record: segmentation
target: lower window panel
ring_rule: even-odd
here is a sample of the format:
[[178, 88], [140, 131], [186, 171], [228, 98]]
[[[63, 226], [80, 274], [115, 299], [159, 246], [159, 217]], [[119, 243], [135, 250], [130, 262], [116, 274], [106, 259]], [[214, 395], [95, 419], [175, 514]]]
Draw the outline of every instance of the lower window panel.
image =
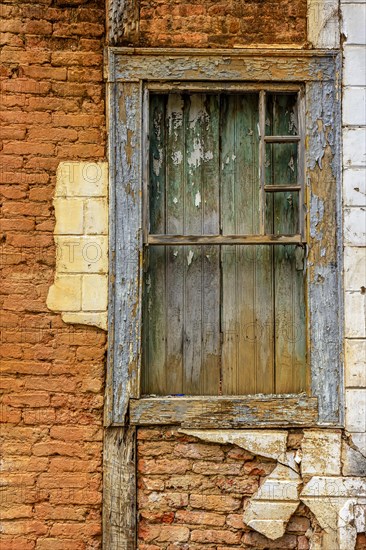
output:
[[150, 246], [146, 252], [143, 309], [143, 350], [142, 395], [234, 395], [299, 393], [307, 390], [305, 299], [305, 280], [300, 247], [293, 245], [202, 245], [189, 246]]

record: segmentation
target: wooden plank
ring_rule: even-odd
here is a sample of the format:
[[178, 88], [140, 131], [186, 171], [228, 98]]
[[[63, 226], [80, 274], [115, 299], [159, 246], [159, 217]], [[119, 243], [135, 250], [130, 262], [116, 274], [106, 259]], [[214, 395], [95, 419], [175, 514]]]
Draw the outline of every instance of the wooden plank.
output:
[[[166, 282], [165, 278], [166, 264], [166, 251], [158, 247], [151, 247], [146, 250], [143, 307], [143, 358], [142, 381], [142, 393], [147, 394], [151, 393], [161, 395], [166, 394], [166, 371], [165, 367], [166, 359]], [[158, 232], [165, 231], [166, 222], [165, 217], [166, 203], [165, 199], [166, 193], [165, 136], [165, 96], [152, 95], [150, 99], [149, 128], [150, 143], [149, 148], [149, 223], [151, 231]]]
[[172, 81], [183, 80], [244, 81], [263, 81], [264, 74], [266, 81], [301, 82], [307, 81], [334, 80], [335, 76], [333, 59], [335, 54], [331, 51], [323, 52], [300, 50], [286, 52], [281, 50], [221, 50], [177, 49], [162, 48], [158, 49], [118, 48], [111, 51], [115, 58], [115, 73], [114, 77], [118, 80], [165, 80]]
[[[146, 84], [146, 88], [151, 91], [160, 92], [169, 92], [173, 93], [184, 92], [194, 92], [209, 93], [236, 92], [258, 92], [263, 89], [263, 83], [237, 82], [218, 82], [202, 81], [204, 82], [190, 81], [183, 82], [177, 81], [173, 81], [168, 83], [163, 81], [148, 81]], [[288, 82], [283, 83], [266, 83], [266, 91], [289, 92], [289, 91], [298, 92], [301, 85]]]
[[148, 245], [158, 245], [162, 246], [171, 245], [177, 246], [194, 245], [241, 245], [256, 245], [261, 244], [265, 245], [288, 244], [301, 244], [303, 241], [300, 235], [280, 235], [276, 234], [258, 235], [181, 235], [171, 235], [160, 234], [158, 235], [148, 235]]
[[[203, 391], [204, 395], [218, 395], [221, 389], [220, 385], [221, 373], [221, 340], [220, 323], [221, 299], [220, 268], [220, 250], [218, 246], [202, 246], [202, 361]], [[201, 209], [202, 217], [202, 231], [206, 234], [217, 234], [220, 230], [220, 175], [219, 171], [220, 159], [220, 129], [219, 96], [215, 94], [205, 95], [205, 108], [207, 115], [207, 124], [202, 136], [203, 163], [201, 163], [202, 193]]]
[[221, 429], [255, 427], [309, 427], [317, 424], [317, 399], [301, 394], [294, 396], [283, 395], [275, 396], [260, 396], [241, 398], [214, 397], [206, 398], [202, 396], [186, 398], [182, 397], [174, 398], [146, 398], [139, 400], [131, 400], [130, 411], [131, 424], [136, 425], [180, 425], [188, 428], [199, 427], [203, 429]]
[[295, 191], [299, 192], [302, 188], [301, 185], [288, 185], [285, 184], [281, 185], [265, 185], [263, 189], [267, 192], [272, 192], [270, 193], [289, 191]]
[[136, 546], [136, 466], [135, 462], [136, 452], [136, 429], [132, 427], [110, 427], [105, 430], [104, 439], [103, 468], [103, 548], [107, 550], [117, 549], [122, 550], [134, 550]]
[[265, 137], [264, 135], [264, 141], [267, 143], [296, 143], [300, 141], [301, 140], [300, 136], [290, 135], [285, 135], [279, 136], [281, 135], [270, 136], [266, 135]]
[[126, 417], [129, 397], [139, 395], [139, 378], [141, 351], [141, 324], [142, 266], [141, 257], [142, 253], [141, 180], [140, 149], [134, 145], [141, 140], [141, 122], [142, 102], [140, 86], [134, 83], [117, 84], [113, 101], [112, 110], [115, 121], [114, 165], [112, 171], [116, 200], [113, 232], [115, 235], [114, 239], [113, 270], [116, 280], [114, 297], [113, 318], [111, 322], [111, 344], [108, 361], [113, 364], [113, 401], [110, 405], [111, 409], [111, 419], [115, 422], [123, 423]]
[[[185, 274], [185, 317], [183, 354], [184, 358], [184, 377], [183, 394], [194, 395], [210, 392], [219, 393], [219, 358], [211, 353], [219, 345], [219, 301], [217, 291], [219, 287], [219, 268], [217, 250], [210, 253], [203, 248], [186, 247], [185, 251], [186, 255]], [[208, 96], [204, 94], [194, 94], [185, 97], [185, 178], [184, 227], [186, 232], [198, 235], [205, 231], [217, 232], [219, 228], [218, 215], [218, 176], [217, 172], [218, 156], [218, 113], [217, 96]], [[208, 335], [212, 338], [211, 349], [204, 349], [203, 341], [207, 343]], [[211, 379], [208, 375], [206, 369], [211, 370]], [[211, 261], [208, 261], [207, 255], [211, 255]]]
[[[167, 330], [166, 379], [165, 394], [183, 394], [183, 348], [184, 326], [184, 284], [185, 256], [184, 249], [175, 246], [167, 247], [166, 256], [166, 284]], [[166, 132], [167, 136], [166, 149], [166, 179], [167, 183], [166, 202], [166, 232], [173, 234], [182, 233], [184, 229], [184, 181], [185, 159], [183, 107], [184, 103], [181, 94], [169, 94], [167, 102], [167, 109]]]
[[[299, 392], [306, 390], [305, 321], [305, 301], [303, 265], [297, 261], [296, 247], [292, 245], [274, 248], [274, 287], [275, 309], [275, 387], [277, 393]], [[299, 230], [299, 208], [298, 203], [299, 197], [297, 193], [289, 192], [278, 193], [273, 195], [273, 233], [281, 233]], [[297, 111], [294, 107], [296, 99], [290, 95], [279, 96], [275, 95], [273, 99], [272, 112], [272, 128], [273, 134], [281, 134], [298, 130]], [[272, 150], [272, 162], [271, 171], [272, 181], [277, 181], [280, 176], [282, 180], [290, 164], [287, 152], [279, 152]], [[297, 169], [288, 179], [297, 179]], [[297, 158], [297, 148], [293, 151]]]

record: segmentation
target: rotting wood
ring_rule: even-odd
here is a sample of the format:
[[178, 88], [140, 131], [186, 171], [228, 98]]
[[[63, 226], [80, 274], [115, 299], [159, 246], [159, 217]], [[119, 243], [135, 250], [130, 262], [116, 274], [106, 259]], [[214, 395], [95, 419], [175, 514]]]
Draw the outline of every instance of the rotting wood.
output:
[[265, 244], [269, 245], [278, 244], [302, 244], [302, 240], [301, 235], [244, 235], [170, 235], [161, 234], [157, 235], [148, 235], [148, 245], [173, 245], [177, 246], [192, 245], [214, 244], [219, 245], [252, 245]]
[[144, 425], [177, 424], [187, 428], [217, 429], [258, 427], [286, 427], [315, 426], [317, 422], [317, 399], [309, 397], [305, 394], [294, 396], [270, 396], [266, 395], [228, 398], [224, 397], [174, 397], [168, 398], [148, 397], [130, 401], [130, 417], [132, 425]]
[[225, 50], [221, 52], [202, 50], [195, 56], [194, 51], [181, 49], [173, 50], [147, 50], [135, 48], [127, 49], [121, 48], [115, 58], [115, 74], [108, 77], [124, 81], [153, 80], [168, 81], [181, 80], [202, 81], [202, 79], [222, 81], [253, 81], [266, 79], [266, 81], [302, 82], [306, 81], [333, 80], [332, 65], [329, 60], [333, 52], [328, 53], [328, 59], [322, 55], [310, 57], [303, 51], [296, 51], [296, 55], [290, 56], [281, 51], [272, 51], [269, 60], [258, 49], [255, 54], [245, 50], [239, 51]]
[[136, 546], [136, 429], [132, 427], [110, 427], [105, 430], [103, 465], [104, 476], [103, 481], [103, 549], [108, 550], [135, 550]]

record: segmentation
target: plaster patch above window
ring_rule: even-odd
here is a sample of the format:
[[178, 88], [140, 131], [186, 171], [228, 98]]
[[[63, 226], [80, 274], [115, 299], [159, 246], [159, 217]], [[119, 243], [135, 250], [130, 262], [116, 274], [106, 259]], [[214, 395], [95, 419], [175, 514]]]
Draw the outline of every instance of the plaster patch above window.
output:
[[56, 222], [54, 233], [56, 249], [56, 271], [54, 284], [50, 287], [47, 299], [48, 308], [61, 314], [63, 322], [91, 325], [107, 330], [108, 262], [108, 163], [82, 162], [61, 162], [58, 167], [54, 203]]

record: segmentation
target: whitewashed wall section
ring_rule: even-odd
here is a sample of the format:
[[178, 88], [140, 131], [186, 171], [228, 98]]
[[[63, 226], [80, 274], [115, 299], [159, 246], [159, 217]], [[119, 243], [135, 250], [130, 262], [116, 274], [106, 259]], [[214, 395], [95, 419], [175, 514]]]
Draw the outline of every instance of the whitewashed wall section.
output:
[[341, 6], [344, 41], [343, 57], [344, 61], [343, 73], [343, 173], [344, 229], [344, 279], [345, 301], [345, 367], [346, 409], [345, 424], [347, 432], [351, 434], [353, 443], [366, 455], [366, 2], [341, 0]]
[[64, 322], [93, 325], [103, 329], [107, 329], [108, 266], [108, 163], [82, 162], [61, 162], [58, 166], [54, 201], [56, 223], [54, 231], [54, 237], [56, 249], [56, 271], [54, 283], [50, 288], [47, 299], [47, 305], [50, 310], [60, 312]]

